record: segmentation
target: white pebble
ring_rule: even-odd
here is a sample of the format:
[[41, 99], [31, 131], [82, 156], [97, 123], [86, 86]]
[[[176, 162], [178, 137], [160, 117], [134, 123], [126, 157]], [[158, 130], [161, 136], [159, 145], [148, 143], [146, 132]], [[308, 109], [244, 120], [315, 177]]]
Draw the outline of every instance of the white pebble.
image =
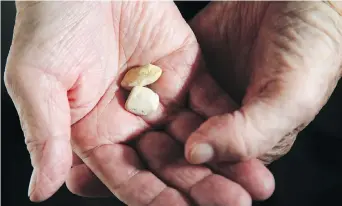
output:
[[131, 91], [125, 105], [126, 110], [134, 114], [143, 116], [148, 115], [157, 110], [157, 109], [159, 105], [159, 96], [155, 92], [148, 88], [140, 86], [135, 86]]
[[129, 70], [128, 71], [121, 82], [121, 86], [127, 90], [131, 90], [133, 87], [138, 86], [146, 86], [151, 84], [157, 81], [160, 77], [162, 73], [162, 69], [160, 67], [150, 64], [145, 65], [140, 67], [136, 67]]

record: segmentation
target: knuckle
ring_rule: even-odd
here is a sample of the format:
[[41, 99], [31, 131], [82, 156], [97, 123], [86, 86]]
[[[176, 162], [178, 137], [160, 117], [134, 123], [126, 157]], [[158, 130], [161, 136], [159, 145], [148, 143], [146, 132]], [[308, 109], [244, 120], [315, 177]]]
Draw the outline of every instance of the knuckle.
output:
[[4, 73], [4, 84], [7, 91], [11, 98], [15, 101], [18, 99], [17, 97], [22, 90], [26, 88], [24, 86], [23, 88], [24, 81], [28, 79], [26, 79], [21, 66], [20, 65], [21, 60], [12, 56], [14, 55], [10, 53], [7, 61]]
[[11, 92], [13, 88], [13, 86], [15, 79], [14, 73], [11, 71], [14, 69], [12, 69], [8, 66], [7, 65], [4, 73], [4, 84], [6, 88], [9, 92]]
[[233, 160], [241, 162], [239, 161], [246, 161], [250, 159], [251, 159], [251, 153], [250, 155], [246, 149], [245, 143], [242, 144], [237, 144], [235, 148], [233, 149], [232, 154]]
[[26, 146], [27, 146], [27, 150], [31, 153], [33, 153], [37, 150], [43, 150], [46, 144], [46, 140], [44, 140], [34, 139], [29, 136], [27, 136], [25, 140]]
[[47, 141], [33, 140], [33, 138], [27, 137], [26, 137], [25, 141], [27, 149], [29, 153], [31, 158], [31, 162], [33, 166], [37, 165], [40, 161], [42, 157], [43, 159], [42, 155], [46, 145]]

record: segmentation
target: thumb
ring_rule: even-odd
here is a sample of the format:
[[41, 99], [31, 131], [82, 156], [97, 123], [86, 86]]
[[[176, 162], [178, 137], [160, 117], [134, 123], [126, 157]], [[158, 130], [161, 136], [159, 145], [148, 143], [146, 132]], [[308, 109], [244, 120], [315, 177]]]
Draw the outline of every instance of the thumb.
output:
[[[342, 49], [341, 20], [337, 13], [331, 12], [325, 4], [316, 4], [307, 9], [308, 4], [288, 4], [287, 10], [293, 5], [297, 12], [313, 12], [315, 16], [315, 23], [319, 28], [311, 27], [312, 15], [300, 13], [292, 16], [288, 15], [282, 17], [276, 6], [270, 7], [265, 16], [250, 62], [252, 74], [250, 83], [240, 109], [231, 113], [212, 117], [200, 126], [189, 138], [186, 143], [185, 154], [188, 161], [195, 164], [199, 164], [211, 161], [241, 161], [260, 156], [271, 150], [282, 138], [298, 132], [302, 129], [311, 121], [326, 102], [334, 89], [341, 75]], [[292, 27], [278, 28], [282, 25], [289, 25], [290, 21]], [[327, 17], [337, 21], [326, 22]], [[303, 9], [298, 9], [301, 5]]]
[[62, 86], [53, 76], [36, 69], [15, 64], [9, 59], [5, 73], [5, 84], [18, 112], [28, 150], [30, 154], [33, 167], [33, 171], [30, 182], [28, 195], [32, 201], [36, 202], [45, 200], [54, 194], [64, 182], [71, 167], [72, 153], [71, 146], [69, 142], [70, 136], [70, 114], [66, 90]]

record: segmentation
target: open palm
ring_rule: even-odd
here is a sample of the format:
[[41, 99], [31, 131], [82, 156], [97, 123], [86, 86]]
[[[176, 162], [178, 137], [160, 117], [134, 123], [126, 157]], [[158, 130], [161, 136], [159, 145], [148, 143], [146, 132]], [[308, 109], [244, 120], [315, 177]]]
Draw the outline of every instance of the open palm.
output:
[[[256, 160], [227, 167], [220, 172], [225, 176], [230, 177], [233, 181], [212, 173], [208, 167], [189, 165], [183, 157], [182, 147], [171, 136], [182, 142], [195, 130], [202, 118], [234, 109], [229, 99], [205, 71], [199, 48], [194, 35], [173, 3], [154, 3], [132, 2], [128, 3], [94, 2], [78, 3], [43, 2], [39, 3], [19, 3], [15, 34], [6, 70], [6, 85], [18, 111], [34, 167], [29, 193], [31, 199], [37, 201], [44, 200], [53, 194], [67, 178], [68, 188], [77, 194], [97, 196], [112, 193], [128, 205], [159, 205], [167, 201], [172, 205], [188, 205], [191, 200], [201, 205], [205, 205], [214, 203], [218, 205], [250, 205], [250, 197], [240, 184], [254, 197], [260, 199], [264, 198], [272, 192], [273, 179], [270, 173]], [[151, 88], [159, 94], [161, 103], [157, 111], [152, 116], [138, 117], [126, 111], [123, 106], [127, 93], [118, 86], [123, 73], [130, 67], [152, 63], [163, 68], [163, 75]], [[215, 104], [210, 104], [214, 93], [222, 93], [221, 100]], [[146, 132], [161, 125], [166, 125], [166, 132]], [[146, 169], [134, 148], [137, 149], [153, 173]], [[138, 141], [131, 143], [139, 135]], [[191, 112], [194, 108], [198, 113]]]

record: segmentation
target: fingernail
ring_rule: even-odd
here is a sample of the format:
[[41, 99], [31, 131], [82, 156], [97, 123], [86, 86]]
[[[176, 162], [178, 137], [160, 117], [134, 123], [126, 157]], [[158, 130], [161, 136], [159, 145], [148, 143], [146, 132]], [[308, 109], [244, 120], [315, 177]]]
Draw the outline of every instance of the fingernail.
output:
[[214, 156], [214, 150], [209, 144], [203, 143], [202, 144], [198, 144], [195, 146], [193, 148], [190, 153], [190, 162], [194, 164], [201, 164], [210, 161]]

